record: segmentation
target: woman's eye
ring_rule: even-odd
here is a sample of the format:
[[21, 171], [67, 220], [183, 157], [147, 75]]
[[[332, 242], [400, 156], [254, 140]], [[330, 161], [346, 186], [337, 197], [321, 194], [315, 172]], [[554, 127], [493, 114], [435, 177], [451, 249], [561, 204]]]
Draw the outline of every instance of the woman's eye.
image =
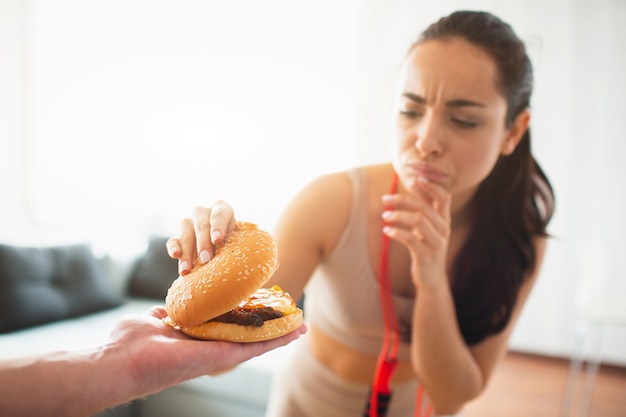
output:
[[416, 111], [404, 110], [400, 110], [400, 112], [399, 112], [401, 116], [411, 119], [414, 119], [421, 116], [421, 113]]
[[471, 128], [475, 127], [479, 124], [478, 123], [473, 121], [468, 120], [459, 118], [452, 118], [453, 123], [462, 128]]

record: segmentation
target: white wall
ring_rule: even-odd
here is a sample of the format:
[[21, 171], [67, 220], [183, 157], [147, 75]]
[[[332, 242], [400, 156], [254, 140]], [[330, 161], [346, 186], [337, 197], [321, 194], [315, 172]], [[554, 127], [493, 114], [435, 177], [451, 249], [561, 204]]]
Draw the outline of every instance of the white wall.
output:
[[25, 134], [25, 105], [24, 88], [26, 72], [25, 65], [25, 54], [22, 41], [25, 31], [25, 10], [22, 4], [16, 1], [0, 1], [0, 230], [5, 229], [10, 222], [24, 223], [28, 217], [24, 214], [27, 209], [24, 191], [25, 187], [25, 143], [23, 139]]
[[[532, 127], [535, 152], [556, 187], [558, 207], [551, 231], [554, 235], [540, 280], [512, 338], [512, 348], [566, 356], [571, 348], [576, 313], [574, 305], [577, 284], [587, 277], [617, 293], [626, 293], [624, 275], [618, 261], [624, 248], [626, 189], [618, 184], [626, 170], [621, 160], [626, 144], [620, 122], [626, 111], [626, 93], [625, 2], [619, 0], [433, 1], [390, 0], [293, 2], [285, 0], [229, 2], [100, 1], [58, 0], [54, 2], [0, 0], [0, 239], [18, 241], [38, 239], [43, 232], [52, 239], [87, 235], [118, 244], [159, 227], [169, 232], [197, 204], [207, 204], [219, 196], [232, 201], [244, 217], [270, 227], [285, 201], [305, 182], [317, 174], [357, 164], [386, 160], [391, 150], [388, 125], [395, 73], [408, 46], [428, 23], [457, 8], [487, 9], [507, 20], [527, 43], [536, 69]], [[604, 354], [610, 362], [626, 364], [626, 335], [622, 329], [609, 329]]]

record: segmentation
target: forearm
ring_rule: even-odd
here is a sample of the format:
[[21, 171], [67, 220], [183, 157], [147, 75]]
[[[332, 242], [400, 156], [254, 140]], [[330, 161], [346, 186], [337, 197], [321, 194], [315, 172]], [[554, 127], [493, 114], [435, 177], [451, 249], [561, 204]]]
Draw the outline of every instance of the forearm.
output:
[[415, 307], [413, 319], [412, 358], [414, 368], [427, 392], [436, 412], [440, 414], [454, 414], [468, 401], [480, 394], [484, 386], [484, 379], [481, 370], [463, 339], [456, 320], [456, 315], [452, 296], [447, 288], [418, 290], [418, 300]]
[[37, 415], [70, 417], [75, 416], [87, 416], [114, 405], [125, 403], [131, 399], [131, 380], [127, 378], [118, 353], [106, 348], [77, 352], [59, 352], [49, 355], [0, 361], [0, 415], [8, 415], [16, 417]]

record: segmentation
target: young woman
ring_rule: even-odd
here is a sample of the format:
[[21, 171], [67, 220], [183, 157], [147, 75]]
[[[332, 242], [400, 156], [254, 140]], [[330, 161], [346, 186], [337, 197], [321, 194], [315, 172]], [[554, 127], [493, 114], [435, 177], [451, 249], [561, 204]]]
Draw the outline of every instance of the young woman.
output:
[[[547, 225], [553, 212], [554, 200], [551, 185], [532, 155], [529, 130], [532, 69], [523, 44], [508, 25], [489, 13], [460, 11], [443, 18], [426, 29], [408, 51], [399, 78], [395, 140], [397, 150], [393, 162], [321, 176], [303, 189], [286, 208], [275, 230], [280, 266], [270, 284], [277, 284], [297, 298], [306, 290], [305, 307], [309, 334], [275, 380], [274, 395], [270, 400], [268, 416], [374, 416], [381, 408], [390, 416], [454, 414], [483, 391], [497, 364], [507, 350], [508, 338], [538, 275], [547, 242]], [[185, 219], [180, 235], [167, 243], [171, 256], [178, 258], [181, 274], [187, 272], [197, 256], [203, 263], [211, 259], [213, 248], [234, 225], [233, 209], [222, 201], [212, 207], [195, 209], [192, 219]]]

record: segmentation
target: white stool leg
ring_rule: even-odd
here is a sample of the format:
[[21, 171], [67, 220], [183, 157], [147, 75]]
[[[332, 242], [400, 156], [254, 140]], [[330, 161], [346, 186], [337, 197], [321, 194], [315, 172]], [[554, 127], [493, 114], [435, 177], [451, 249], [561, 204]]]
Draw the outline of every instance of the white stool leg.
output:
[[580, 376], [584, 366], [586, 358], [585, 356], [587, 336], [589, 329], [589, 325], [585, 320], [580, 320], [576, 323], [574, 331], [575, 339], [570, 361], [570, 365], [564, 393], [561, 411], [561, 417], [575, 417], [578, 400]]
[[584, 382], [582, 389], [580, 407], [580, 415], [583, 417], [589, 417], [591, 414], [591, 408], [594, 388], [602, 358], [602, 351], [604, 327], [602, 324], [596, 324], [590, 328], [590, 331], [588, 336], [591, 346], [590, 354], [588, 356]]

